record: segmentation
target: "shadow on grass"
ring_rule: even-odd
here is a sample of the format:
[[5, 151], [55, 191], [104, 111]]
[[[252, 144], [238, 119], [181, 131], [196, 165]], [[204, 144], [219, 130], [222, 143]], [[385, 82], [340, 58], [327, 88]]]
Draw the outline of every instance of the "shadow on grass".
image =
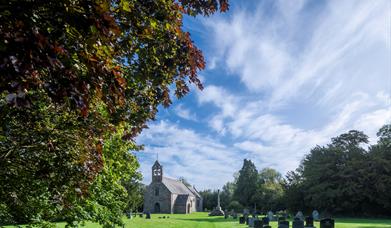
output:
[[202, 217], [198, 218], [172, 218], [176, 220], [188, 221], [205, 222], [215, 223], [218, 222], [239, 222], [239, 220], [238, 219], [234, 219], [230, 218], [226, 219], [223, 217], [209, 217], [205, 218]]

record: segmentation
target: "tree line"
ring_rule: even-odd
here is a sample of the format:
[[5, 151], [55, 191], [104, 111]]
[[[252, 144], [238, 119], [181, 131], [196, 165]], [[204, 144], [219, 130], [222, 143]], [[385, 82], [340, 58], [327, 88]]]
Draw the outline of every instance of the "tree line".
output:
[[[391, 216], [391, 195], [387, 193], [391, 188], [391, 125], [385, 125], [377, 132], [378, 140], [374, 145], [369, 145], [368, 136], [360, 131], [352, 130], [331, 139], [330, 143], [324, 146], [316, 146], [305, 156], [296, 170], [288, 172], [284, 178], [277, 170], [266, 168], [258, 171], [252, 161], [245, 159], [242, 168], [234, 176], [234, 181], [226, 183], [223, 187], [220, 195], [222, 208], [229, 210], [256, 209], [261, 212], [285, 210], [294, 213], [301, 211], [309, 213], [316, 209], [321, 212], [327, 214], [349, 216]], [[217, 191], [207, 190], [200, 192], [204, 199], [204, 208], [211, 209], [216, 205]]]

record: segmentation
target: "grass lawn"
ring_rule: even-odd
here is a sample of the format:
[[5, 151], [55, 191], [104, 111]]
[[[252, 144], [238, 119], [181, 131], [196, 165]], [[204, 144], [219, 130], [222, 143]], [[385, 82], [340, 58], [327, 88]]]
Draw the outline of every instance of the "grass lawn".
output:
[[[240, 227], [244, 228], [248, 226], [239, 223], [238, 220], [228, 219], [224, 219], [224, 217], [209, 217], [204, 211], [199, 213], [193, 213], [188, 215], [182, 214], [152, 214], [150, 220], [138, 217], [131, 219], [124, 219], [125, 227], [134, 228], [221, 228]], [[336, 222], [336, 228], [391, 228], [391, 219], [376, 219], [354, 218], [335, 218]], [[101, 227], [99, 224], [88, 222], [86, 222], [84, 228], [96, 228]], [[270, 224], [273, 228], [277, 228], [277, 222], [271, 222]], [[57, 227], [61, 228], [65, 227], [65, 223], [58, 223]], [[315, 227], [320, 228], [319, 222], [315, 222]], [[163, 219], [158, 218], [164, 216], [169, 216], [169, 218]], [[292, 227], [292, 223], [290, 221], [290, 227]], [[5, 226], [7, 228], [13, 226]]]
[[[224, 217], [208, 217], [206, 213], [200, 212], [202, 213], [193, 213], [189, 215], [179, 214], [152, 214], [150, 221], [144, 218], [140, 218], [126, 219], [125, 221], [126, 227], [133, 228], [220, 228], [241, 227], [243, 228], [248, 226], [244, 225], [240, 225], [238, 220], [228, 219], [224, 219]], [[336, 218], [336, 228], [391, 228], [391, 219], [378, 219]], [[91, 223], [86, 223], [86, 228], [91, 228], [100, 227], [99, 225]], [[274, 228], [277, 228], [277, 222], [271, 222], [271, 226]], [[163, 216], [168, 216], [171, 218], [162, 219], [157, 218]], [[315, 226], [319, 228], [319, 222], [315, 222]], [[59, 227], [63, 227], [63, 224], [59, 224], [58, 228]], [[290, 223], [290, 227], [293, 225]]]

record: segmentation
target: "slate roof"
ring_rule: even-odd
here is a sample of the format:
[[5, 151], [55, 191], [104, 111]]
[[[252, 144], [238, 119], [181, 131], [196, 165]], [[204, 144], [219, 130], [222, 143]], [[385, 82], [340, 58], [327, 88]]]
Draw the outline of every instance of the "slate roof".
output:
[[180, 181], [165, 177], [162, 178], [162, 183], [167, 187], [170, 192], [175, 194], [182, 195], [187, 195], [196, 196], [189, 188]]
[[198, 192], [193, 185], [193, 187], [189, 186], [191, 187], [188, 187], [189, 189], [196, 197], [201, 198], [200, 194]]

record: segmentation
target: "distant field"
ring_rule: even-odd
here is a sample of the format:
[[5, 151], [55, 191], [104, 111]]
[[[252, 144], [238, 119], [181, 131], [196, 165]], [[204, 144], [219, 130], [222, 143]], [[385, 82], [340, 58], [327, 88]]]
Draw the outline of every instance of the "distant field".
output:
[[[229, 219], [225, 219], [222, 217], [208, 217], [206, 213], [194, 213], [189, 215], [185, 215], [159, 214], [152, 214], [150, 220], [142, 218], [125, 219], [125, 227], [134, 228], [220, 228], [241, 227], [243, 228], [248, 226], [244, 225], [240, 225], [237, 220]], [[391, 219], [386, 220], [384, 219], [360, 219], [340, 218], [336, 219], [336, 228], [391, 228]], [[98, 224], [87, 223], [85, 227], [90, 228], [100, 227]], [[271, 222], [271, 226], [274, 228], [277, 228], [277, 222]], [[163, 216], [168, 216], [171, 218], [162, 219], [157, 218]], [[319, 223], [315, 223], [316, 228], [320, 228]], [[58, 228], [59, 227], [63, 227], [63, 224], [59, 224]]]

